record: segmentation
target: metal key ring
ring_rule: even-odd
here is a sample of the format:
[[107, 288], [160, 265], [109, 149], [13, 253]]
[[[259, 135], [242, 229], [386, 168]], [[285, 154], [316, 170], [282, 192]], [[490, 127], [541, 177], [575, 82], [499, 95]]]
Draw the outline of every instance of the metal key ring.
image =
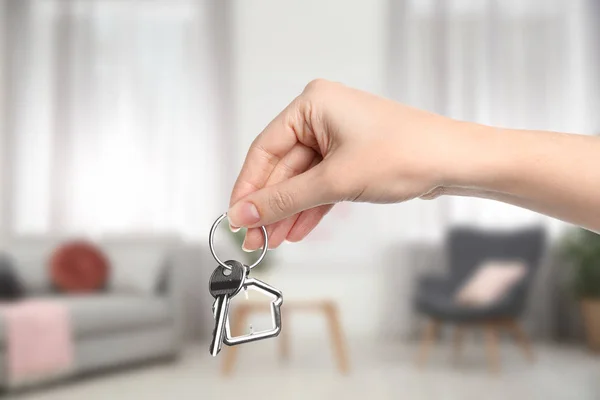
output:
[[[224, 213], [214, 222], [211, 228], [209, 235], [209, 248], [213, 258], [217, 261], [219, 265], [227, 269], [227, 270], [231, 270], [231, 267], [223, 262], [216, 254], [214, 247], [214, 236], [216, 229], [221, 222], [227, 217], [227, 213]], [[260, 226], [262, 231], [264, 239], [264, 244], [262, 252], [257, 261], [248, 267], [250, 269], [254, 268], [263, 260], [266, 255], [268, 248], [268, 236], [266, 228], [264, 226]]]

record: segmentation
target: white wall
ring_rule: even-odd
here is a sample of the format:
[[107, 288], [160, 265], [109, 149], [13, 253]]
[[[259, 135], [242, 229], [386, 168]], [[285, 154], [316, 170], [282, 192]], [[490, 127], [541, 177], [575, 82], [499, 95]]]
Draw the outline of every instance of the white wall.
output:
[[[356, 1], [340, 0], [289, 0], [284, 2], [276, 0], [262, 0], [246, 1], [234, 1], [233, 35], [234, 43], [233, 64], [234, 68], [235, 130], [238, 135], [237, 148], [232, 153], [238, 155], [236, 172], [241, 165], [248, 147], [256, 135], [314, 78], [325, 78], [379, 94], [385, 94], [387, 59], [387, 0]], [[410, 216], [410, 206], [377, 206], [361, 204], [344, 205], [325, 218], [325, 223], [311, 236], [300, 244], [285, 244], [271, 254], [280, 264], [269, 279], [272, 284], [281, 287], [288, 301], [295, 298], [333, 297], [339, 300], [345, 325], [352, 335], [373, 334], [381, 329], [380, 303], [384, 301], [381, 284], [387, 279], [378, 266], [384, 260], [383, 252], [403, 235], [402, 219]], [[308, 334], [321, 334], [318, 320], [307, 318], [303, 321], [294, 322], [294, 333], [299, 329]]]

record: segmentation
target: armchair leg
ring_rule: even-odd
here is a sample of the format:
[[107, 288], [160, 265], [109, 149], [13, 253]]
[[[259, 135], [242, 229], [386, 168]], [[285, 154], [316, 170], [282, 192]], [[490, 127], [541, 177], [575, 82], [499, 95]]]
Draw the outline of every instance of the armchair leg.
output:
[[434, 319], [430, 319], [427, 323], [421, 337], [421, 342], [419, 354], [417, 360], [417, 367], [423, 367], [426, 362], [428, 357], [429, 351], [435, 340], [440, 326], [440, 322]]
[[460, 325], [457, 325], [454, 330], [454, 361], [457, 362], [459, 361], [462, 347], [462, 343], [465, 329], [465, 327]]
[[526, 358], [531, 362], [535, 362], [535, 357], [532, 348], [531, 343], [526, 333], [522, 330], [520, 326], [516, 320], [510, 320], [507, 325], [508, 329], [512, 332], [519, 346], [523, 352]]
[[487, 353], [489, 369], [493, 373], [499, 372], [499, 362], [498, 339], [498, 333], [497, 328], [494, 324], [490, 323], [491, 324], [486, 324], [484, 328], [485, 334], [486, 349]]

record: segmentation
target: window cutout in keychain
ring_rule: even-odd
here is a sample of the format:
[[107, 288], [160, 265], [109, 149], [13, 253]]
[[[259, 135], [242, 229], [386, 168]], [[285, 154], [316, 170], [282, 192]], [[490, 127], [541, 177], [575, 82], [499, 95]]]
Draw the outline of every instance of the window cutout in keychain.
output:
[[[249, 294], [250, 298], [249, 303], [241, 302], [238, 307], [243, 308], [245, 306], [246, 310], [240, 313], [234, 313], [231, 317], [235, 318], [241, 315], [245, 315], [252, 319], [252, 322], [245, 326], [245, 334], [241, 336], [233, 336], [234, 332], [231, 331], [230, 322], [236, 324], [227, 317], [226, 326], [226, 331], [224, 343], [230, 346], [269, 337], [273, 337], [279, 334], [281, 327], [281, 310], [282, 298], [280, 292], [264, 282], [251, 278], [247, 278], [245, 282], [242, 290], [247, 289], [248, 293], [251, 290], [256, 293]], [[236, 299], [232, 299], [232, 307], [235, 307]]]

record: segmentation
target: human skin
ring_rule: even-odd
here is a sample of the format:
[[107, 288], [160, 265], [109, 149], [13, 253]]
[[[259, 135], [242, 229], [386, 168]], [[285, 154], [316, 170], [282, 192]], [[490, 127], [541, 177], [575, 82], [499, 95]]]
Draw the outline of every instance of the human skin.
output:
[[228, 216], [232, 228], [249, 227], [243, 247], [250, 252], [264, 245], [259, 227], [265, 225], [269, 233], [269, 248], [276, 248], [285, 240], [293, 242], [299, 241], [309, 234], [336, 203], [344, 201], [379, 203], [397, 203], [417, 198], [433, 199], [443, 195], [471, 196], [502, 201], [555, 217], [600, 232], [600, 138], [596, 137], [563, 133], [504, 129], [455, 120], [411, 107], [333, 82], [315, 80], [259, 134], [252, 144], [232, 191]]

